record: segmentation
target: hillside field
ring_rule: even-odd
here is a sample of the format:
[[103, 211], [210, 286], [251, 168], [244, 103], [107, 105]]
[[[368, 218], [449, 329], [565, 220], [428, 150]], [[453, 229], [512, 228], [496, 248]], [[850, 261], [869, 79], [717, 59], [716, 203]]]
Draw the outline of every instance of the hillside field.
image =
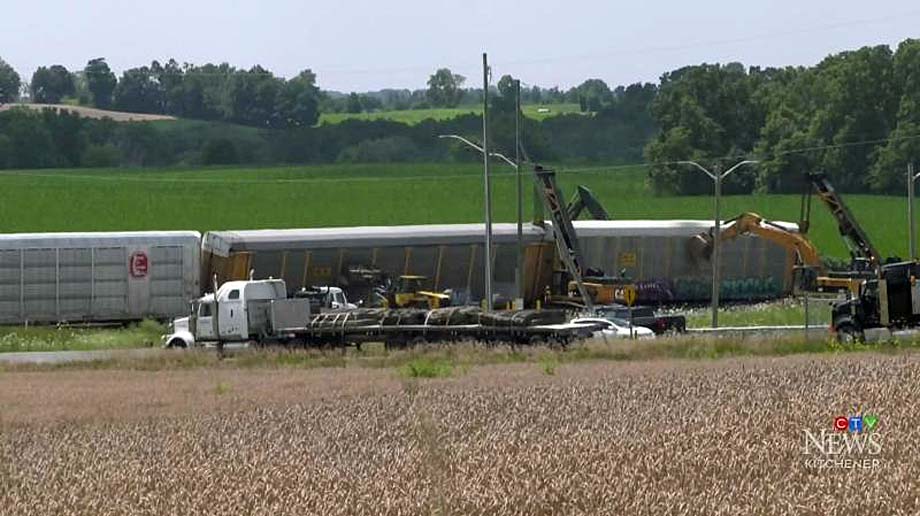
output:
[[[321, 113], [319, 124], [335, 124], [349, 119], [368, 120], [386, 120], [414, 125], [426, 119], [445, 120], [468, 114], [482, 114], [482, 106], [466, 106], [454, 108], [440, 108], [382, 111], [367, 113]], [[580, 113], [580, 108], [578, 104], [552, 104], [550, 105], [522, 105], [522, 111], [525, 117], [539, 120], [563, 114]], [[548, 112], [538, 112], [542, 108], [548, 109]]]
[[[0, 189], [5, 195], [0, 207], [0, 233], [10, 232], [240, 229], [481, 222], [483, 192], [481, 164], [403, 164], [302, 166], [261, 168], [151, 169], [90, 169], [14, 171], [0, 172]], [[709, 219], [712, 215], [711, 196], [680, 197], [656, 197], [646, 188], [644, 167], [558, 168], [564, 193], [569, 196], [577, 183], [591, 187], [615, 219]], [[844, 195], [848, 203], [883, 255], [907, 255], [906, 198], [868, 195]], [[744, 211], [755, 211], [772, 220], [796, 221], [799, 215], [799, 195], [751, 195], [723, 197], [723, 216], [728, 219]], [[495, 220], [505, 222], [515, 221], [515, 174], [507, 167], [495, 166], [493, 182]], [[844, 257], [848, 256], [829, 213], [816, 202], [810, 236], [824, 255]], [[530, 216], [532, 203], [529, 177], [525, 177], [525, 216]]]

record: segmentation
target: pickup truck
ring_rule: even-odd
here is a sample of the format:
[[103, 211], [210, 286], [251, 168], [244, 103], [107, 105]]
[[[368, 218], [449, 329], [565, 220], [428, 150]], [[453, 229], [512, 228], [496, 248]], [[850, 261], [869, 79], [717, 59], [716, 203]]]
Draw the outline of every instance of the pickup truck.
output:
[[[686, 320], [684, 316], [678, 315], [672, 316], [656, 315], [654, 308], [646, 306], [634, 306], [632, 310], [632, 322], [634, 326], [640, 326], [649, 328], [657, 335], [668, 333], [682, 333], [686, 331]], [[595, 307], [597, 316], [613, 320], [630, 321], [629, 306], [614, 304]]]
[[328, 310], [352, 310], [358, 308], [356, 304], [349, 302], [343, 290], [339, 287], [325, 286], [313, 286], [308, 288], [303, 288], [295, 292], [292, 297], [310, 299], [311, 313], [318, 313]]

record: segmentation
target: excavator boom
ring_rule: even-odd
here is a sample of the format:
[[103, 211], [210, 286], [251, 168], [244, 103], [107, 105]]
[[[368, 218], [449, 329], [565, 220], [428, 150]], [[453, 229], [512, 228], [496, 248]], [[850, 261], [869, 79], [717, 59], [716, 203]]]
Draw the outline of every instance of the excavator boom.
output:
[[[823, 268], [821, 260], [816, 248], [807, 238], [799, 233], [787, 230], [783, 226], [767, 220], [755, 213], [746, 212], [728, 221], [725, 227], [720, 234], [720, 240], [725, 242], [746, 234], [752, 234], [764, 239], [775, 243], [794, 252], [800, 265], [811, 267]], [[702, 258], [708, 260], [712, 252], [713, 240], [711, 233], [703, 233], [694, 237], [690, 243], [690, 251], [692, 256], [697, 259]]]

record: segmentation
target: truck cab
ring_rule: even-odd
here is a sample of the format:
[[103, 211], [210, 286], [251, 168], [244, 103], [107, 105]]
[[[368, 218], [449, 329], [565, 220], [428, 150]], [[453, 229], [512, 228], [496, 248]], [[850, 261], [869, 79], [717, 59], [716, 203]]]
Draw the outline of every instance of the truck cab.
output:
[[856, 341], [863, 340], [867, 329], [881, 328], [896, 329], [920, 326], [920, 262], [911, 261], [883, 265], [879, 271], [879, 277], [864, 281], [857, 297], [836, 303], [833, 308], [832, 317], [832, 329], [842, 341]]
[[307, 300], [286, 299], [286, 287], [284, 281], [279, 279], [232, 281], [225, 283], [214, 293], [209, 293], [191, 303], [189, 316], [177, 319], [171, 324], [170, 333], [164, 337], [167, 347], [187, 347], [196, 343], [215, 342], [244, 342], [278, 336], [279, 332], [293, 326], [305, 326], [310, 312]]

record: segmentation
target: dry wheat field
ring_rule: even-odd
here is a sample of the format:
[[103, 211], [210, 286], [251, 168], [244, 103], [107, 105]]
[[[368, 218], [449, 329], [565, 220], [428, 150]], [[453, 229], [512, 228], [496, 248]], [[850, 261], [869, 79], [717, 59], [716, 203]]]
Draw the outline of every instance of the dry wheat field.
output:
[[[391, 369], [208, 369], [150, 372], [109, 370], [12, 372], [0, 376], [0, 514], [676, 514], [917, 514], [920, 510], [920, 432], [917, 428], [920, 355], [862, 353], [705, 361], [590, 362], [567, 364], [550, 371], [533, 364], [480, 366], [441, 379], [408, 380]], [[806, 463], [804, 430], [831, 431], [833, 417], [859, 412], [877, 414], [874, 438], [882, 440], [872, 468], [811, 468]]]

